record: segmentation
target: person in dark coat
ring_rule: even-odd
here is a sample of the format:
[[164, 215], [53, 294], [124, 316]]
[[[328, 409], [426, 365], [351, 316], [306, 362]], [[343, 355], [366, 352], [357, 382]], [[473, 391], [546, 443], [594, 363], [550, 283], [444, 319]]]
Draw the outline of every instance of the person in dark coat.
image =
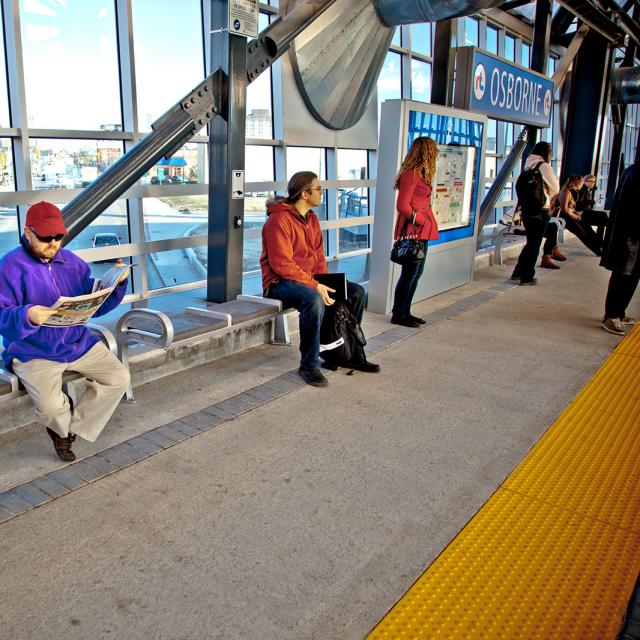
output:
[[605, 234], [603, 251], [600, 264], [612, 272], [609, 283], [602, 326], [607, 332], [623, 335], [626, 327], [633, 325], [636, 321], [626, 315], [626, 309], [634, 294], [640, 278], [640, 212], [638, 203], [640, 199], [640, 159], [622, 172], [615, 194]]

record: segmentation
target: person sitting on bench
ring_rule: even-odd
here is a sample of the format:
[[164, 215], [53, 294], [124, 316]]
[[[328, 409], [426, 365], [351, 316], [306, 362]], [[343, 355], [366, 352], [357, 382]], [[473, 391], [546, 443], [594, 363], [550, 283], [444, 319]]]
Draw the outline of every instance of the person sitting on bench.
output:
[[[334, 290], [316, 281], [313, 275], [328, 272], [324, 253], [323, 236], [317, 217], [312, 208], [320, 205], [322, 201], [322, 188], [315, 173], [306, 171], [294, 174], [288, 182], [286, 198], [277, 198], [267, 206], [267, 218], [262, 231], [262, 254], [260, 259], [264, 296], [282, 301], [284, 306], [296, 308], [300, 314], [300, 347], [301, 357], [299, 374], [307, 384], [314, 386], [325, 386], [329, 383], [319, 369], [320, 339], [320, 329], [326, 306], [330, 305], [335, 301], [330, 297]], [[359, 324], [362, 320], [365, 304], [365, 291], [360, 285], [347, 281], [347, 303]], [[379, 365], [368, 362], [364, 356], [358, 363], [349, 363], [352, 368], [367, 372], [379, 372]]]
[[[59, 457], [68, 463], [76, 459], [71, 447], [77, 435], [91, 442], [95, 441], [113, 413], [129, 384], [129, 372], [86, 326], [53, 327], [42, 326], [55, 311], [50, 307], [62, 296], [76, 296], [91, 293], [93, 285], [89, 265], [70, 251], [61, 248], [61, 241], [67, 233], [60, 209], [48, 202], [39, 202], [28, 210], [21, 245], [5, 255], [0, 262], [0, 333], [3, 338], [4, 349], [2, 356], [7, 367], [17, 375], [35, 405], [37, 418], [45, 427]], [[68, 369], [86, 376], [86, 390], [74, 408], [62, 388], [62, 376]], [[126, 291], [125, 275], [95, 315], [103, 315], [118, 306]]]

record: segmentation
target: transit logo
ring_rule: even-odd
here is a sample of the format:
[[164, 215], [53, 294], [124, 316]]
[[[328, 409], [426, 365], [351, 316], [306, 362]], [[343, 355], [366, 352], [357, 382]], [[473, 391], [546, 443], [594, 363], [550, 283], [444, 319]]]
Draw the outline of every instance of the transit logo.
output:
[[544, 113], [545, 117], [548, 117], [550, 113], [551, 109], [552, 101], [552, 94], [550, 89], [547, 89], [547, 90], [544, 97], [543, 108]]
[[484, 95], [486, 87], [486, 73], [483, 64], [478, 64], [474, 72], [473, 87], [474, 93], [476, 100], [481, 101]]

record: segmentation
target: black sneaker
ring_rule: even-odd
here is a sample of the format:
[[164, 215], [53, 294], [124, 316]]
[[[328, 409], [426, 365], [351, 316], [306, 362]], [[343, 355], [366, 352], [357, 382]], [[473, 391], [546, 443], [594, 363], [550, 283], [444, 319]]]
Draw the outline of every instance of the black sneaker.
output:
[[520, 280], [520, 286], [530, 286], [537, 285], [537, 278], [534, 278], [530, 280]]
[[422, 325], [426, 324], [426, 321], [423, 319], [422, 318], [411, 315], [410, 314], [409, 319], [416, 323], [420, 325]]
[[307, 370], [299, 369], [298, 373], [303, 380], [308, 384], [312, 386], [320, 387], [324, 387], [328, 386], [328, 381], [325, 376], [321, 373], [319, 369]]
[[64, 462], [72, 462], [76, 460], [76, 456], [71, 449], [71, 444], [75, 439], [75, 435], [66, 437], [61, 437], [53, 430], [47, 427], [46, 430], [50, 438], [52, 439], [56, 453]]
[[392, 316], [391, 323], [411, 328], [416, 328], [420, 326], [417, 322], [413, 320], [409, 317], [405, 318], [399, 318]]
[[368, 373], [378, 373], [380, 370], [380, 365], [365, 360], [364, 362], [354, 363], [347, 363], [345, 366], [349, 368]]

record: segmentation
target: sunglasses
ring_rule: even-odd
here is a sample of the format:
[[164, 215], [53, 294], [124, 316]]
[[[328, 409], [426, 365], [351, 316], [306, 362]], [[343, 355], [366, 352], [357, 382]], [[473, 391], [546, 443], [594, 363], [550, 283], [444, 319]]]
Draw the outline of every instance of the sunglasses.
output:
[[31, 227], [30, 229], [32, 232], [40, 242], [48, 244], [55, 240], [56, 242], [60, 242], [64, 238], [65, 234], [60, 234], [45, 236], [41, 236], [35, 232]]

